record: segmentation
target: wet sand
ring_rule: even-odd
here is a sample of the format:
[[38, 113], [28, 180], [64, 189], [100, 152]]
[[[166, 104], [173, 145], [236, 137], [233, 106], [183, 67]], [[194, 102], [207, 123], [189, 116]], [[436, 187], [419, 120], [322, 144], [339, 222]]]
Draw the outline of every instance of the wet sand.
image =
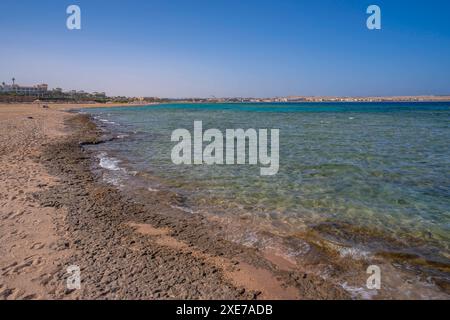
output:
[[[101, 134], [87, 116], [65, 112], [78, 105], [50, 105], [50, 109], [43, 109], [36, 105], [0, 105], [0, 164], [2, 168], [0, 178], [0, 299], [348, 299], [351, 295], [341, 287], [298, 265], [293, 265], [279, 257], [231, 242], [220, 236], [223, 227], [220, 223], [174, 209], [174, 204], [184, 201], [174, 194], [148, 194], [143, 201], [125, 194], [105, 183], [91, 171], [93, 155], [83, 147], [89, 144], [101, 143]], [[81, 268], [81, 290], [66, 289], [67, 268], [72, 264]]]

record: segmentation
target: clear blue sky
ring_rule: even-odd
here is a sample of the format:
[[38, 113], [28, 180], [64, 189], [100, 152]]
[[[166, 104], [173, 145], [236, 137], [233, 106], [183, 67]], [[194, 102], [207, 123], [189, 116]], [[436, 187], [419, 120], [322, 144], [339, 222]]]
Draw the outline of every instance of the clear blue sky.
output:
[[[111, 95], [158, 96], [168, 97], [221, 96], [350, 95], [395, 95], [450, 94], [450, 0], [413, 1], [397, 0], [316, 0], [267, 1], [238, 0], [133, 0], [123, 1], [89, 0], [77, 1], [53, 0], [0, 0], [0, 81], [9, 81], [14, 76], [20, 84], [48, 83], [50, 87], [106, 92]], [[70, 32], [66, 27], [66, 7], [71, 4], [80, 5], [82, 12], [82, 30]], [[382, 12], [382, 31], [371, 31], [366, 28], [366, 8], [371, 4], [380, 5]]]

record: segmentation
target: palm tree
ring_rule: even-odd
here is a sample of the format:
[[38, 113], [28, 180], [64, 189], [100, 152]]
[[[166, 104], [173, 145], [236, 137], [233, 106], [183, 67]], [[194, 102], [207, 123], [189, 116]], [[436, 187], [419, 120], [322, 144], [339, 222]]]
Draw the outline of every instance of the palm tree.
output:
[[12, 80], [13, 86], [15, 84], [15, 80], [16, 80], [13, 76]]

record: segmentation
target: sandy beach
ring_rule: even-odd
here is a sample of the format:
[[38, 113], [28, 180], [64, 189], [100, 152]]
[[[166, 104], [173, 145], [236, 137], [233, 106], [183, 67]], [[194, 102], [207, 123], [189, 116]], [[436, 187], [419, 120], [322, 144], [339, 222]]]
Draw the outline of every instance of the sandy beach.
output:
[[[216, 315], [279, 316], [304, 312], [305, 300], [375, 301], [392, 300], [450, 300], [450, 59], [450, 1], [407, 6], [398, 1], [380, 1], [374, 4], [351, 1], [208, 1], [195, 2], [179, 1], [80, 1], [73, 3], [50, 1], [1, 1], [0, 9], [2, 49], [0, 89], [0, 303], [47, 301], [71, 303], [137, 300], [157, 314], [208, 317]], [[343, 302], [344, 313], [353, 311]]]
[[[254, 249], [230, 242], [220, 237], [221, 225], [195, 215], [187, 216], [172, 206], [183, 201], [177, 194], [161, 193], [146, 196], [144, 201], [130, 197], [102, 181], [91, 172], [92, 156], [83, 146], [102, 142], [100, 132], [87, 116], [66, 112], [80, 106], [74, 105], [52, 105], [46, 110], [37, 105], [0, 105], [1, 196], [0, 201], [0, 299], [345, 299], [351, 297], [344, 289], [285, 261], [280, 257], [263, 254]], [[67, 268], [72, 265], [79, 266], [81, 271], [81, 289], [71, 290], [66, 288]]]

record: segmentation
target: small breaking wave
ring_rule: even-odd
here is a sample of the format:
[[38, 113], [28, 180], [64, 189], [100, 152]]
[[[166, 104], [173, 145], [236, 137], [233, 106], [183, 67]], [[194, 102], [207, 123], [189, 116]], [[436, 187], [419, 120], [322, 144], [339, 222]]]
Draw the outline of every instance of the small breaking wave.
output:
[[115, 125], [117, 125], [117, 124], [116, 122], [105, 119], [100, 119], [98, 120], [104, 123]]
[[99, 159], [99, 163], [100, 167], [113, 171], [117, 171], [121, 170], [121, 169], [118, 164], [120, 163], [120, 160], [117, 159], [112, 157], [108, 157], [106, 153], [102, 152], [97, 156]]

